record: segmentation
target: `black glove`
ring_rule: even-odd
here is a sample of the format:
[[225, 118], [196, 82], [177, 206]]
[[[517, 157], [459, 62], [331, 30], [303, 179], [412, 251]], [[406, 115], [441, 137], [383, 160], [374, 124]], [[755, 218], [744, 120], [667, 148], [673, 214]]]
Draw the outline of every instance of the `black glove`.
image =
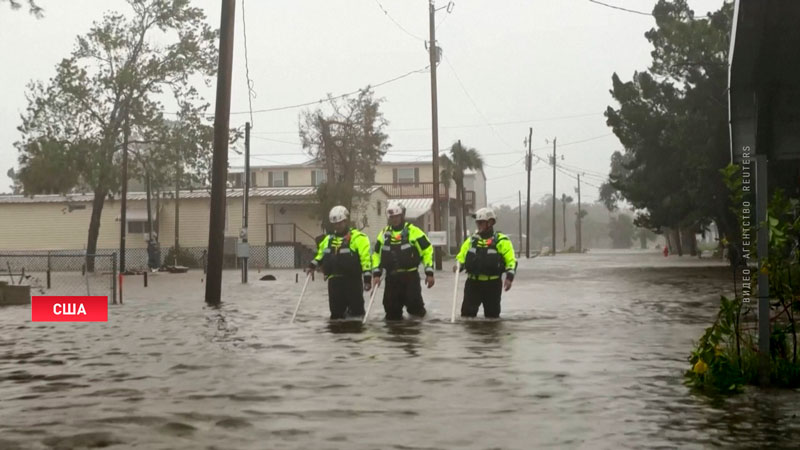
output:
[[364, 290], [366, 291], [370, 291], [372, 287], [372, 275], [368, 273], [363, 274]]

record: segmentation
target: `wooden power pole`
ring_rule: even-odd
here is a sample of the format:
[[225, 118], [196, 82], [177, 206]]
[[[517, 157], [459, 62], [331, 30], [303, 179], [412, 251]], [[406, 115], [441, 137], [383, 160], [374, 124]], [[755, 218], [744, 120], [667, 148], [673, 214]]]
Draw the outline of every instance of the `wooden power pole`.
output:
[[227, 176], [232, 67], [234, 34], [235, 0], [222, 0], [221, 15], [220, 37], [215, 114], [211, 198], [209, 227], [208, 260], [205, 299], [206, 303], [213, 306], [219, 305], [221, 301], [221, 283], [224, 246], [225, 204], [225, 195]]

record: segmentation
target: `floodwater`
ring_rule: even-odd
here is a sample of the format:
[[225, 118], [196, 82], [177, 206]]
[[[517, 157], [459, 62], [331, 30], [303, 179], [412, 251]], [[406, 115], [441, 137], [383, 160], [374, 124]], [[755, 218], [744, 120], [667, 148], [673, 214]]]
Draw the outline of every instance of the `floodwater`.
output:
[[224, 305], [218, 310], [204, 307], [202, 273], [153, 275], [144, 289], [139, 276], [125, 279], [125, 304], [111, 306], [108, 323], [31, 323], [29, 306], [0, 309], [0, 448], [83, 448], [88, 447], [190, 449], [365, 449], [698, 448], [711, 446], [793, 448], [800, 436], [800, 392], [752, 389], [731, 399], [713, 399], [690, 391], [681, 381], [692, 344], [712, 320], [720, 294], [732, 291], [730, 271], [721, 263], [686, 257], [664, 258], [654, 251], [594, 252], [583, 255], [562, 255], [522, 261], [515, 287], [503, 297], [503, 321], [449, 321], [454, 275], [448, 271], [437, 276], [437, 286], [424, 292], [430, 315], [423, 322], [384, 323], [379, 299], [366, 326], [351, 322], [329, 323], [324, 282], [311, 282], [295, 324], [288, 324], [303, 281], [295, 283], [295, 271], [275, 271], [278, 281], [257, 281], [263, 273], [251, 272], [249, 285], [240, 285], [238, 272], [225, 272]]

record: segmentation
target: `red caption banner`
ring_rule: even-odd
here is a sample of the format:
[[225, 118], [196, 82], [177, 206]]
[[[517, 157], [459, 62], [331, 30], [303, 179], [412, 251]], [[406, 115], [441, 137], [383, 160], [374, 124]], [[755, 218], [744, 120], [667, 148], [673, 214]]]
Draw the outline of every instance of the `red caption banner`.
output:
[[108, 322], [108, 296], [31, 296], [32, 322]]

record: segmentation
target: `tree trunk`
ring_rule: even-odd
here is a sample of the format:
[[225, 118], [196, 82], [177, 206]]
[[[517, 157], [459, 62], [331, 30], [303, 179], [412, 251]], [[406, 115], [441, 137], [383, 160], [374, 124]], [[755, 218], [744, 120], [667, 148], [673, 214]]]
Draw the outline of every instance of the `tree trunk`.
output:
[[[88, 239], [86, 249], [86, 255], [92, 255], [96, 254], [97, 248], [97, 242], [99, 235], [101, 215], [107, 193], [106, 189], [102, 188], [94, 190], [94, 196], [92, 206], [92, 212], [89, 227]], [[86, 262], [86, 270], [89, 272], [94, 272], [94, 257], [87, 257]]]
[[693, 228], [682, 228], [681, 231], [681, 237], [682, 247], [688, 251], [691, 256], [697, 256], [697, 243], [695, 233]]
[[[683, 251], [681, 240], [681, 229], [679, 226], [678, 228], [672, 229], [671, 232], [672, 237], [671, 241], [675, 247], [675, 251], [678, 255], [682, 257]], [[671, 248], [671, 252], [673, 251]]]
[[465, 231], [463, 227], [463, 205], [461, 197], [462, 191], [460, 187], [460, 183], [456, 182], [456, 207], [457, 211], [456, 224], [456, 230], [457, 238], [461, 240], [462, 242], [466, 239], [465, 235]]

